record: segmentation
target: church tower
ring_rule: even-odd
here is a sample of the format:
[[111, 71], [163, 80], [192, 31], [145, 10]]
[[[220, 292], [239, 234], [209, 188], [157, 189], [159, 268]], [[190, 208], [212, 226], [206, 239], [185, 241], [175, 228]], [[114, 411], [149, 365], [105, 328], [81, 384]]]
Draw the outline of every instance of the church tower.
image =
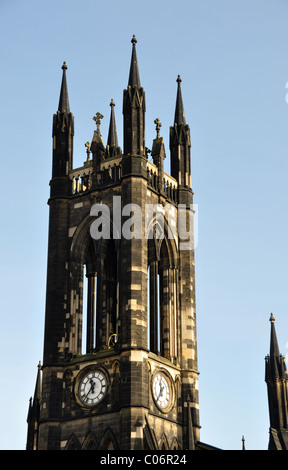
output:
[[271, 313], [270, 320], [271, 325], [270, 348], [270, 354], [265, 357], [265, 380], [267, 384], [268, 400], [270, 423], [270, 436], [268, 450], [288, 450], [288, 395], [287, 386], [288, 378], [285, 357], [280, 353], [276, 333], [274, 316]]
[[174, 121], [170, 129], [171, 176], [164, 172], [165, 149], [160, 120], [155, 118], [156, 135], [152, 145], [150, 162], [145, 144], [145, 92], [141, 85], [136, 50], [136, 39], [133, 35], [131, 62], [127, 87], [123, 94], [123, 153], [118, 144], [114, 100], [110, 101], [110, 123], [106, 146], [100, 130], [103, 116], [99, 111], [93, 118], [96, 126], [91, 142], [86, 142], [87, 159], [80, 168], [73, 168], [74, 117], [70, 110], [66, 75], [68, 66], [63, 63], [62, 80], [58, 110], [53, 119], [53, 159], [50, 186], [47, 282], [43, 364], [39, 368], [34, 396], [29, 406], [27, 449], [51, 450], [80, 449], [127, 450], [196, 449], [200, 442], [195, 294], [193, 231], [194, 217], [190, 162], [190, 131], [185, 119], [180, 80], [178, 75]]

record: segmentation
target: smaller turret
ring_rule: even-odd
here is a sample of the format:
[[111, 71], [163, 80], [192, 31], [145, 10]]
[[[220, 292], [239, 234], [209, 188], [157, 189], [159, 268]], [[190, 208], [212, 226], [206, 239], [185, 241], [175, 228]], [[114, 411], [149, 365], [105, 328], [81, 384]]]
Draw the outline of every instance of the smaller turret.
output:
[[117, 156], [121, 154], [121, 150], [119, 146], [118, 145], [118, 140], [116, 126], [115, 115], [114, 110], [115, 104], [112, 98], [110, 104], [111, 109], [110, 122], [108, 135], [107, 144], [107, 157], [113, 157]]
[[51, 197], [56, 196], [64, 196], [70, 194], [70, 184], [68, 179], [68, 175], [73, 166], [73, 148], [74, 126], [74, 119], [73, 115], [70, 111], [66, 74], [67, 66], [64, 61], [62, 68], [63, 72], [59, 102], [57, 113], [53, 117], [53, 130], [52, 134], [53, 140], [53, 155], [51, 188]]
[[134, 156], [145, 156], [145, 92], [141, 86], [136, 51], [136, 45], [137, 41], [134, 35], [132, 39], [132, 52], [129, 76], [127, 89], [123, 93], [124, 142], [124, 154]]
[[191, 174], [190, 151], [191, 146], [190, 129], [186, 122], [182, 97], [181, 86], [182, 81], [179, 74], [177, 80], [177, 93], [174, 120], [174, 125], [170, 127], [170, 141], [171, 163], [171, 175], [177, 180], [180, 187], [191, 188]]

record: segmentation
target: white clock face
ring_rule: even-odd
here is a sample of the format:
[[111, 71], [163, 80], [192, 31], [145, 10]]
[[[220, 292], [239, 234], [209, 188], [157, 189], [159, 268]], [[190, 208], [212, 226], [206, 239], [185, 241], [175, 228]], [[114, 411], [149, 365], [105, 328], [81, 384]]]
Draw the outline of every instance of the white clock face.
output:
[[103, 372], [99, 370], [94, 370], [96, 371], [91, 371], [84, 376], [79, 383], [78, 394], [81, 401], [85, 406], [92, 407], [96, 405], [103, 399], [106, 394], [108, 387], [107, 379]]
[[153, 383], [153, 393], [154, 399], [157, 405], [163, 410], [167, 409], [171, 401], [171, 394], [168, 379], [165, 375], [159, 372], [154, 376]]

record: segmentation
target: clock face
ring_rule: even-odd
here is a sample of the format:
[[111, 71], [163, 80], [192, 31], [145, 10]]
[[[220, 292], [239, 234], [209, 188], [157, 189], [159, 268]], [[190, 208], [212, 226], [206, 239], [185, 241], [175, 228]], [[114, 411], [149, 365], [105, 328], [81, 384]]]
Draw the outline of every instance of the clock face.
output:
[[84, 405], [88, 407], [92, 407], [96, 405], [103, 399], [107, 392], [108, 388], [108, 384], [107, 379], [104, 373], [100, 370], [89, 370], [81, 379], [79, 383], [78, 391], [78, 395], [80, 400]]
[[152, 387], [153, 395], [155, 402], [159, 408], [163, 411], [167, 411], [170, 406], [172, 402], [172, 390], [170, 382], [167, 376], [164, 373], [158, 372], [154, 375]]

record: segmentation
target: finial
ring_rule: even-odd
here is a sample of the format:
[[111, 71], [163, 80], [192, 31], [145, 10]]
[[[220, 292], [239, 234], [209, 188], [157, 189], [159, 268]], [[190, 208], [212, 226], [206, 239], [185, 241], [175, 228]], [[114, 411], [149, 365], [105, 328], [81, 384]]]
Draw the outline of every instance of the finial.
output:
[[162, 125], [159, 119], [160, 118], [158, 118], [154, 120], [154, 122], [156, 125], [157, 138], [159, 138], [159, 135], [160, 129]]
[[178, 82], [176, 83], [181, 83], [182, 81], [181, 77], [180, 76], [179, 74], [176, 81]]
[[133, 46], [137, 43], [137, 40], [134, 34], [131, 40], [131, 44], [132, 42]]
[[64, 61], [62, 66], [62, 70], [67, 70], [68, 68], [66, 62]]
[[85, 161], [89, 162], [90, 160], [91, 145], [90, 141], [87, 141], [85, 144], [87, 156], [87, 160]]
[[111, 107], [115, 107], [115, 104], [112, 98], [110, 104]]
[[243, 435], [242, 438], [242, 450], [245, 450], [245, 439]]
[[275, 321], [275, 317], [274, 319], [273, 313], [271, 313], [270, 318], [271, 319], [269, 319], [271, 323], [274, 323]]
[[104, 117], [101, 113], [97, 112], [95, 116], [94, 115], [93, 119], [96, 123], [97, 128], [97, 132], [100, 133], [100, 127], [101, 121]]
[[39, 370], [41, 369], [42, 365], [41, 366], [41, 361], [39, 361], [38, 366], [37, 366]]

